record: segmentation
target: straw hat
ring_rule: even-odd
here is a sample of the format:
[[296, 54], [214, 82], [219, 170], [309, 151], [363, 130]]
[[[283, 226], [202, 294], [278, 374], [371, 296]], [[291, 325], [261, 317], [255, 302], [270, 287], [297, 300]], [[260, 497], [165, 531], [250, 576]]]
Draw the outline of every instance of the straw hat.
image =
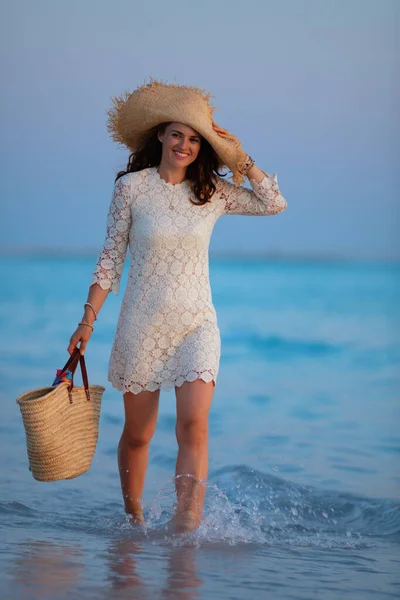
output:
[[108, 118], [107, 127], [113, 140], [125, 146], [134, 153], [141, 147], [150, 129], [164, 122], [180, 122], [189, 126], [196, 130], [210, 143], [220, 160], [220, 167], [227, 167], [232, 173], [233, 182], [238, 185], [244, 182], [244, 176], [240, 171], [240, 164], [245, 160], [247, 155], [243, 150], [239, 141], [233, 135], [231, 140], [229, 132], [224, 138], [215, 132], [212, 125], [214, 108], [210, 101], [211, 93], [200, 89], [196, 86], [192, 87], [181, 85], [164, 83], [155, 79], [151, 78], [149, 83], [145, 83], [137, 88], [131, 93], [126, 91], [119, 97], [112, 97], [113, 107], [107, 111]]

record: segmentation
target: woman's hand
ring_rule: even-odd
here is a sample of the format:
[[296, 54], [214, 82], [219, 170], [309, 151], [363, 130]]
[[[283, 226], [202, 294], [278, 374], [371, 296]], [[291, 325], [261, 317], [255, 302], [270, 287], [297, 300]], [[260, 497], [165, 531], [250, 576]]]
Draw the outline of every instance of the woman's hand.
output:
[[71, 337], [69, 342], [68, 351], [70, 355], [71, 355], [76, 347], [80, 343], [79, 349], [81, 354], [83, 355], [85, 351], [87, 343], [92, 335], [92, 329], [87, 325], [79, 325], [78, 327]]
[[223, 138], [231, 141], [236, 145], [240, 145], [240, 142], [238, 138], [227, 130], [219, 126], [214, 122], [212, 124], [214, 130], [219, 136]]

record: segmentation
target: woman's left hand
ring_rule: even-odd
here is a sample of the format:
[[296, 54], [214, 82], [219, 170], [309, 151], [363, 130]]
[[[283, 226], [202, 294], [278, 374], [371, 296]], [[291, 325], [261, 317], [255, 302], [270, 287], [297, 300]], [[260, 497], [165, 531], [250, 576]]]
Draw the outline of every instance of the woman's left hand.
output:
[[235, 136], [227, 130], [219, 126], [214, 122], [213, 121], [212, 125], [215, 132], [221, 137], [225, 139], [227, 139], [231, 141], [237, 145], [240, 145], [240, 142], [236, 136]]

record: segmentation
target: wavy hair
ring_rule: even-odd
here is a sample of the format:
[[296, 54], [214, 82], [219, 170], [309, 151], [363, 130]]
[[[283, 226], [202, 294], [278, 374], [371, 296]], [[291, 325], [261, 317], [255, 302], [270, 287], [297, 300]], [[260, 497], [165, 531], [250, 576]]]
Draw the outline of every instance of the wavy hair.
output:
[[[201, 137], [201, 143], [199, 152], [196, 160], [187, 167], [186, 174], [186, 178], [189, 182], [193, 193], [198, 201], [194, 201], [190, 198], [191, 202], [196, 205], [203, 205], [210, 201], [216, 189], [214, 179], [214, 175], [225, 176], [226, 174], [219, 171], [222, 168], [221, 161], [209, 142], [203, 137]], [[150, 130], [141, 147], [134, 153], [130, 154], [126, 170], [118, 172], [115, 181], [124, 175], [131, 172], [136, 172], [150, 167], [159, 166], [161, 162], [162, 152], [162, 146], [158, 138], [158, 132], [163, 134], [170, 123], [166, 122], [159, 125]]]

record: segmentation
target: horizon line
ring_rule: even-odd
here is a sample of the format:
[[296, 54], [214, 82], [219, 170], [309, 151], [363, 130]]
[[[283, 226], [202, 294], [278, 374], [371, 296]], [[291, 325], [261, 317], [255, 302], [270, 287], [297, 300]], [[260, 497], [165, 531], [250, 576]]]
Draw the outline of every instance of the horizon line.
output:
[[[270, 250], [253, 252], [251, 251], [214, 251], [209, 253], [209, 259], [246, 259], [250, 260], [261, 259], [267, 259], [287, 261], [302, 260], [329, 261], [352, 262], [375, 262], [400, 263], [400, 256], [394, 255], [390, 256], [345, 254], [341, 254], [330, 252], [325, 253], [319, 252], [301, 252], [295, 253]], [[32, 256], [43, 256], [72, 257], [76, 256], [87, 257], [94, 257], [98, 256], [100, 252], [100, 248], [70, 248], [54, 246], [0, 246], [0, 257]], [[126, 260], [129, 261], [129, 251]]]

